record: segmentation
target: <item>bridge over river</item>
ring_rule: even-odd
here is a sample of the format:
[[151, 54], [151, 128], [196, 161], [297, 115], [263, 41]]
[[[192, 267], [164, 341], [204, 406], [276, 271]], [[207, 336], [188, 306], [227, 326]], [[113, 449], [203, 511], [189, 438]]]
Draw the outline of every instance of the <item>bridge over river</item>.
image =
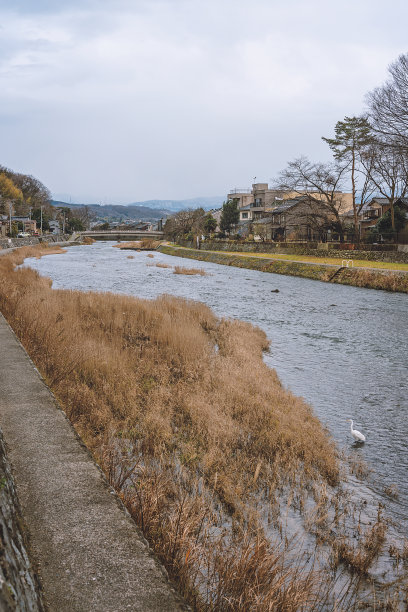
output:
[[114, 229], [110, 230], [90, 230], [76, 233], [76, 237], [90, 237], [96, 240], [141, 240], [144, 238], [155, 240], [159, 240], [163, 239], [164, 235], [162, 231], [125, 230], [117, 230]]

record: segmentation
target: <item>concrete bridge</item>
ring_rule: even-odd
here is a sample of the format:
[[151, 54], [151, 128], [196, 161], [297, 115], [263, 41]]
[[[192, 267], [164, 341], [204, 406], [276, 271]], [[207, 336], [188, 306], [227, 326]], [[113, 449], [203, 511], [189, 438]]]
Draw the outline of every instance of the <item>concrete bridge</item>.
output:
[[114, 229], [110, 230], [100, 230], [94, 231], [90, 230], [76, 233], [76, 237], [80, 236], [83, 237], [87, 236], [97, 240], [140, 240], [144, 239], [160, 240], [164, 238], [164, 235], [162, 231], [125, 230], [117, 230]]

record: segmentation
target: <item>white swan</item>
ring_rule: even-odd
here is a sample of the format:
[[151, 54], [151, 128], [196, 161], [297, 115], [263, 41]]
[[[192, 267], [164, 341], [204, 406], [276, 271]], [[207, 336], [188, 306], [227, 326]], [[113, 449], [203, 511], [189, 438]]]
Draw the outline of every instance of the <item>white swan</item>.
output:
[[351, 433], [355, 440], [358, 441], [363, 442], [367, 439], [366, 438], [362, 433], [355, 429], [353, 429], [353, 420], [351, 419], [347, 419], [347, 421], [351, 423], [350, 427]]

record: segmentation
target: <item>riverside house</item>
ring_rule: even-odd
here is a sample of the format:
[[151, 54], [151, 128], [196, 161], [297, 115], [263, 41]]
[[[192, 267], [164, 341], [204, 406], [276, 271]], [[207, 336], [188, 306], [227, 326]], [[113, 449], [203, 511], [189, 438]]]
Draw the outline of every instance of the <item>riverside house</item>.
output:
[[[360, 214], [360, 235], [361, 239], [365, 239], [370, 229], [374, 227], [378, 221], [386, 212], [390, 210], [391, 204], [387, 198], [375, 197], [369, 203], [364, 205]], [[408, 221], [408, 198], [405, 197], [399, 198], [394, 202], [394, 206], [397, 206], [404, 211]], [[403, 230], [399, 232], [398, 241], [402, 243], [408, 243], [408, 222]]]
[[[234, 201], [237, 205], [240, 215], [237, 231], [242, 235], [247, 235], [252, 232], [256, 236], [263, 240], [321, 240], [326, 241], [330, 236], [329, 226], [334, 220], [334, 215], [324, 203], [324, 197], [318, 193], [309, 194], [285, 191], [269, 188], [268, 183], [254, 183], [251, 189], [233, 189], [228, 194], [228, 199]], [[336, 192], [337, 208], [340, 214], [348, 211], [352, 206], [352, 193]]]
[[311, 199], [306, 195], [302, 195], [294, 198], [283, 200], [276, 204], [274, 208], [262, 217], [253, 221], [253, 233], [264, 240], [313, 240], [326, 241], [329, 237], [329, 224], [336, 219], [333, 214], [327, 206], [322, 202]]
[[[233, 189], [228, 194], [228, 200], [232, 200], [237, 204], [240, 215], [240, 222], [249, 222], [258, 221], [263, 218], [269, 217], [272, 212], [284, 202], [291, 200], [293, 203], [298, 202], [300, 198], [307, 195], [292, 191], [286, 191], [269, 188], [268, 183], [254, 183], [251, 189]], [[352, 193], [336, 192], [339, 212], [345, 212], [352, 208]], [[316, 200], [324, 199], [322, 195], [318, 193], [312, 193], [313, 199]], [[327, 213], [327, 208], [322, 203], [321, 211]], [[310, 213], [316, 215], [316, 209]], [[306, 200], [303, 200], [304, 205]]]

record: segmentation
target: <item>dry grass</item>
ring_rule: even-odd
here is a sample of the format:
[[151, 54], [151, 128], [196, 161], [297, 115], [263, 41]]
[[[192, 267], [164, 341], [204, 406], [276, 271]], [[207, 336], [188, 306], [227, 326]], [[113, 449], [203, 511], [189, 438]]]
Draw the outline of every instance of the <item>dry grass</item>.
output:
[[139, 241], [135, 241], [121, 242], [112, 246], [124, 250], [141, 250], [139, 251], [148, 250], [156, 250], [161, 243], [161, 241], [159, 241], [147, 238], [143, 238], [143, 239]]
[[[289, 547], [270, 535], [279, 532], [279, 500], [285, 490], [290, 490], [288, 505], [301, 503], [307, 491], [317, 491], [314, 528], [323, 529], [322, 517], [330, 505], [330, 490], [340, 481], [339, 466], [335, 446], [308, 405], [282, 387], [275, 372], [266, 366], [261, 356], [269, 344], [263, 331], [244, 322], [218, 319], [206, 305], [169, 296], [150, 301], [116, 295], [51, 289], [50, 281], [29, 268], [15, 268], [25, 257], [63, 251], [61, 248], [25, 247], [0, 259], [0, 307], [87, 445], [91, 448], [130, 511], [185, 596], [197, 610], [248, 611], [319, 609], [328, 582]], [[365, 573], [381, 547], [380, 526], [375, 533], [365, 534], [347, 555], [350, 544], [344, 537], [334, 549], [339, 561], [351, 565], [352, 554]], [[265, 509], [273, 516], [267, 529], [263, 517]]]
[[95, 241], [93, 238], [92, 238], [88, 236], [86, 236], [82, 238], [81, 243], [84, 245], [90, 245], [96, 242]]
[[156, 250], [161, 243], [162, 242], [158, 240], [154, 240], [150, 238], [143, 238], [141, 241], [141, 248], [144, 250]]
[[199, 275], [204, 276], [206, 275], [206, 271], [204, 269], [200, 268], [188, 268], [179, 266], [175, 266], [174, 270], [174, 274], [195, 275]]
[[154, 257], [154, 255], [150, 253], [149, 254], [148, 252], [147, 257], [152, 258]]
[[159, 262], [155, 264], [157, 266], [155, 267], [164, 268], [172, 268], [172, 266], [164, 263]]
[[131, 249], [140, 250], [141, 246], [141, 242], [139, 241], [129, 241], [127, 242], [121, 242], [112, 246], [115, 248], [124, 249]]
[[134, 256], [133, 255], [129, 255], [128, 254], [127, 259], [134, 259]]

